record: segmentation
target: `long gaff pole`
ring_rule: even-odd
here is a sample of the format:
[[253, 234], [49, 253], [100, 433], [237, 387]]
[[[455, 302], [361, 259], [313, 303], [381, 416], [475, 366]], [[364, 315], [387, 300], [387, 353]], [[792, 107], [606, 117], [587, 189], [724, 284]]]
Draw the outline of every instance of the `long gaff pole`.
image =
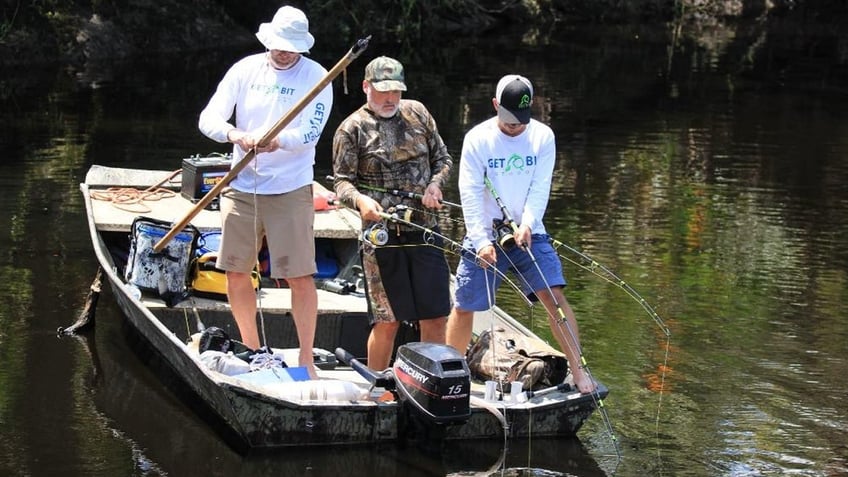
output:
[[357, 41], [354, 45], [321, 80], [263, 135], [255, 147], [248, 151], [242, 159], [234, 165], [228, 173], [187, 213], [185, 217], [173, 226], [166, 235], [155, 244], [153, 248], [155, 252], [159, 252], [207, 205], [252, 161], [256, 154], [256, 148], [264, 147], [275, 137], [337, 76], [355, 59], [366, 49], [371, 37], [369, 36]]

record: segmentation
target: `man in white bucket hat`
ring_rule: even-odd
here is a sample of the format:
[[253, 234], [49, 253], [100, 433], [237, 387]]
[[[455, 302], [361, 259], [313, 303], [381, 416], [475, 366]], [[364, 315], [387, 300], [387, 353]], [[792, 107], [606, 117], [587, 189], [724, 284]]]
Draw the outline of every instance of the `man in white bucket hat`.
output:
[[271, 22], [261, 24], [256, 36], [263, 45], [269, 50], [276, 50], [301, 53], [308, 53], [314, 43], [314, 37], [308, 32], [308, 21], [304, 13], [299, 9], [289, 6], [284, 6], [278, 10]]
[[330, 115], [333, 99], [332, 86], [328, 85], [274, 138], [262, 147], [255, 147], [265, 133], [327, 75], [327, 70], [315, 61], [303, 56], [315, 43], [305, 14], [297, 8], [286, 5], [277, 11], [271, 22], [261, 24], [255, 35], [268, 51], [245, 57], [234, 64], [226, 73], [199, 118], [199, 130], [214, 141], [233, 143], [233, 164], [239, 163], [249, 150], [256, 148], [256, 156], [221, 193], [222, 234], [217, 267], [226, 271], [228, 299], [243, 342], [253, 350], [269, 344], [260, 342], [257, 324], [257, 303], [251, 277], [264, 238], [268, 245], [272, 277], [285, 279], [292, 291], [292, 313], [297, 330], [300, 348], [299, 365], [307, 367], [311, 377], [315, 377], [312, 352], [317, 318], [317, 294], [313, 276], [316, 272], [313, 226], [314, 215], [312, 193], [315, 147]]

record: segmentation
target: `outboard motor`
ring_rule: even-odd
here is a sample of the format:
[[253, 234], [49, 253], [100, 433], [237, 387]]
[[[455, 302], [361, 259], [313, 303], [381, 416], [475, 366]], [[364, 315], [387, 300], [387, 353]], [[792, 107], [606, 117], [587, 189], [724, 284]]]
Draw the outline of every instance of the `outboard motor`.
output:
[[400, 346], [397, 351], [393, 371], [397, 391], [401, 402], [410, 407], [412, 412], [422, 418], [424, 423], [449, 424], [457, 424], [466, 422], [470, 416], [470, 371], [464, 357], [451, 346], [440, 344], [417, 342], [412, 342]]
[[390, 391], [397, 397], [400, 404], [400, 412], [398, 416], [398, 434], [405, 439], [414, 438], [426, 447], [439, 446], [446, 430], [449, 425], [465, 423], [470, 417], [470, 371], [464, 357], [451, 346], [431, 343], [413, 342], [399, 346], [393, 368], [378, 373], [365, 366], [344, 349], [338, 347], [335, 353], [338, 360], [351, 366], [373, 385]]

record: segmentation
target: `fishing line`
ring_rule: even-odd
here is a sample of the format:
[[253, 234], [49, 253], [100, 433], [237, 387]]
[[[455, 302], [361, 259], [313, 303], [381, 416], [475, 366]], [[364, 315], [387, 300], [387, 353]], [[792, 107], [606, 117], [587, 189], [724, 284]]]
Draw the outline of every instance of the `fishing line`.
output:
[[[520, 246], [529, 256], [536, 270], [543, 282], [546, 290], [551, 299], [559, 319], [553, 321], [562, 333], [567, 333], [571, 340], [564, 340], [566, 346], [572, 349], [579, 358], [580, 362], [579, 366], [583, 369], [589, 379], [594, 383], [596, 382], [580, 347], [575, 332], [568, 322], [566, 316], [549, 283], [530, 248], [525, 244]], [[609, 436], [613, 444], [619, 463], [622, 459], [617, 438], [613, 430], [612, 424], [605, 407], [604, 400], [599, 397], [597, 391], [593, 391], [590, 395], [594, 403], [599, 410]], [[515, 272], [532, 291], [532, 287], [524, 276], [522, 275], [509, 257], [503, 245], [496, 243], [510, 262], [511, 266]], [[567, 386], [559, 385], [538, 392], [528, 391], [524, 392], [527, 398], [558, 390], [567, 390]], [[514, 228], [514, 232], [518, 233], [514, 223], [510, 218], [509, 222]]]
[[[401, 207], [407, 209], [411, 213], [417, 213], [426, 216], [434, 217], [439, 220], [443, 220], [458, 225], [464, 225], [463, 220], [451, 217], [452, 216], [443, 214], [441, 210], [423, 209], [408, 205], [403, 204], [395, 207]], [[404, 217], [406, 220], [410, 220], [408, 218]]]
[[[484, 281], [486, 285], [487, 300], [489, 307], [487, 311], [490, 315], [490, 324], [489, 328], [490, 338], [490, 345], [493, 349], [491, 366], [493, 370], [497, 369], [496, 365], [497, 349], [497, 342], [494, 331], [495, 321], [492, 317], [494, 313], [495, 299], [493, 290], [497, 275], [491, 273], [491, 284], [484, 269]], [[507, 420], [506, 403], [502, 397], [500, 413], [502, 417], [501, 422], [503, 427], [504, 449], [506, 449], [508, 440], [509, 424]], [[504, 391], [503, 387], [504, 377], [502, 373], [496, 381], [501, 387], [501, 396], [503, 396]], [[472, 332], [473, 330], [473, 321], [475, 312], [472, 311]], [[496, 405], [491, 406], [498, 410]], [[493, 263], [489, 266], [495, 266]]]
[[[559, 320], [555, 321], [560, 328], [560, 332], [564, 328], [568, 333], [574, 343], [569, 343], [566, 339], [566, 344], [573, 347], [580, 360], [582, 368], [592, 383], [596, 382], [583, 353], [574, 330], [568, 322], [567, 318], [550, 285], [543, 273], [534, 255], [526, 243], [523, 248], [528, 253], [535, 268], [542, 280], [559, 316]], [[617, 437], [614, 432], [611, 421], [606, 410], [603, 399], [595, 391], [590, 394], [595, 402], [595, 396], [598, 396], [596, 402], [610, 438], [613, 442], [615, 451], [619, 462], [622, 458], [619, 447]]]
[[[579, 357], [580, 362], [579, 366], [583, 369], [588, 378], [592, 383], [596, 383], [577, 339], [576, 334], [568, 322], [566, 316], [549, 283], [530, 248], [526, 243], [518, 244], [516, 240], [516, 245], [520, 246], [529, 256], [545, 287], [558, 314], [559, 320], [553, 320], [560, 328], [560, 332], [564, 327], [574, 343], [569, 343], [565, 340], [567, 346], [572, 347]], [[617, 439], [613, 429], [612, 424], [605, 407], [604, 401], [596, 390], [589, 394], [600, 413], [609, 437], [612, 441], [619, 464], [622, 458]], [[503, 214], [503, 221], [511, 227], [514, 235], [518, 234], [518, 228], [508, 209], [486, 174], [484, 174], [484, 183]]]
[[[476, 257], [476, 253], [470, 249], [450, 238], [428, 227], [408, 221], [402, 218], [395, 213], [378, 212], [381, 218], [387, 221], [401, 224], [413, 227], [423, 232], [423, 240], [425, 244], [462, 257], [463, 252], [473, 256], [479, 261], [479, 257]], [[535, 304], [527, 298], [519, 286], [514, 283], [509, 277], [495, 267], [490, 263], [486, 265], [493, 267], [493, 271], [505, 282], [518, 292], [524, 299], [528, 306], [532, 307]], [[443, 240], [444, 243], [451, 247], [444, 246], [440, 247], [435, 244], [432, 237], [437, 237]]]
[[[647, 301], [628, 284], [609, 269], [599, 263], [591, 257], [560, 241], [550, 238], [550, 242], [560, 258], [569, 262], [611, 284], [616, 286], [622, 290], [642, 307], [654, 321], [666, 337], [663, 361], [661, 369], [658, 396], [657, 414], [655, 421], [655, 428], [658, 438], [659, 434], [659, 425], [666, 374], [670, 351], [670, 331], [658, 314], [647, 302]], [[581, 262], [559, 253], [559, 248], [563, 248], [578, 257]]]
[[[259, 239], [259, 235], [256, 231], [258, 227], [258, 221], [259, 209], [257, 188], [258, 182], [258, 168], [259, 156], [256, 154], [253, 160], [254, 174], [253, 194], [254, 206], [253, 229], [254, 227], [254, 250], [260, 250]], [[255, 298], [257, 306], [257, 310], [260, 320], [260, 350], [264, 345], [264, 349], [270, 351], [271, 347], [268, 345], [266, 332], [261, 293], [258, 289], [255, 293]], [[270, 259], [270, 251], [269, 253], [269, 261]], [[255, 320], [255, 316], [251, 319]]]
[[[637, 302], [648, 314], [655, 322], [666, 336], [670, 336], [670, 331], [655, 310], [627, 283], [606, 267], [600, 264], [591, 257], [573, 248], [562, 242], [551, 237], [549, 240], [556, 251], [561, 247], [583, 259], [583, 263], [577, 261], [560, 253], [557, 254], [561, 259], [566, 260], [584, 270], [588, 271], [607, 282], [618, 287]], [[601, 270], [603, 274], [596, 271]]]

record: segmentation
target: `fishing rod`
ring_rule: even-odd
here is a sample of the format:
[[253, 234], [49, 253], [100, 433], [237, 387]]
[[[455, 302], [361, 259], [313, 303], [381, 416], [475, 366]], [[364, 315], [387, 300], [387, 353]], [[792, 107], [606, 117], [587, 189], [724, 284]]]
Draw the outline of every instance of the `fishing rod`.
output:
[[[423, 232], [426, 245], [435, 246], [427, 236], [438, 237], [451, 247], [437, 247], [461, 257], [463, 252], [476, 256], [475, 252], [447, 236], [428, 227], [417, 224], [411, 220], [413, 211], [426, 212], [403, 205], [399, 205], [392, 208], [391, 213], [377, 212], [384, 222], [391, 222], [406, 225], [414, 228]], [[367, 241], [373, 245], [378, 246], [387, 245], [389, 238], [389, 231], [383, 222], [378, 222], [363, 230], [359, 240]], [[507, 275], [493, 267], [498, 276], [522, 297], [528, 307], [532, 308], [534, 304], [519, 287]], [[336, 206], [349, 208], [355, 210], [337, 199], [329, 199], [327, 204]]]
[[[511, 241], [521, 247], [529, 256], [543, 282], [557, 312], [558, 320], [555, 320], [558, 325], [566, 330], [571, 338], [573, 344], [564, 343], [573, 347], [580, 360], [580, 366], [593, 384], [595, 381], [584, 355], [576, 334], [568, 322], [564, 310], [554, 294], [553, 290], [541, 269], [530, 247], [525, 243], [518, 244], [514, 236], [518, 234], [518, 227], [488, 176], [484, 173], [484, 184], [496, 202], [503, 215], [503, 223], [510, 227], [513, 235]], [[600, 413], [608, 434], [613, 444], [618, 460], [622, 458], [617, 438], [614, 432], [612, 424], [605, 407], [604, 401], [596, 390], [590, 394]], [[506, 236], [497, 242], [503, 248], [502, 242], [510, 243], [510, 238]]]
[[[451, 247], [439, 247], [444, 250], [461, 256], [463, 252], [476, 256], [475, 252], [458, 242], [431, 228], [415, 223], [404, 217], [408, 207], [401, 205], [395, 207], [393, 213], [381, 212], [376, 212], [384, 221], [410, 226], [424, 233], [424, 242], [428, 245], [436, 247], [428, 237], [438, 237]], [[378, 223], [373, 226], [365, 230], [363, 234], [363, 240], [368, 241], [374, 245], [381, 246], [386, 244], [388, 240], [388, 233], [384, 226], [380, 229], [382, 232], [375, 231], [374, 227], [382, 224]], [[499, 277], [513, 288], [522, 297], [530, 308], [534, 305], [518, 285], [513, 282], [509, 277], [495, 267], [494, 264], [486, 264], [492, 268]], [[478, 261], [480, 257], [476, 257]]]
[[566, 320], [566, 316], [562, 307], [555, 296], [550, 285], [542, 272], [534, 254], [529, 246], [525, 243], [518, 244], [514, 236], [518, 234], [518, 227], [505, 204], [495, 189], [487, 175], [484, 175], [484, 182], [487, 188], [495, 200], [503, 215], [503, 224], [511, 229], [512, 235], [507, 235], [501, 232], [501, 239], [497, 242], [504, 252], [512, 244], [516, 244], [528, 254], [552, 300], [560, 321], [564, 324], [572, 339], [575, 350], [580, 357], [581, 364], [585, 370], [586, 362], [582, 354], [582, 350], [578, 343], [576, 336]]
[[[622, 290], [643, 308], [663, 332], [666, 338], [660, 385], [660, 390], [658, 394], [658, 400], [657, 415], [655, 423], [658, 432], [664, 385], [670, 350], [670, 331], [658, 314], [639, 293], [634, 290], [630, 285], [610, 270], [586, 254], [550, 236], [549, 241], [556, 251], [559, 258], [567, 261], [611, 284], [616, 286]], [[559, 253], [559, 248], [564, 248], [578, 257], [583, 263]]]
[[[560, 253], [557, 254], [561, 259], [566, 260], [582, 269], [590, 272], [605, 281], [621, 289], [641, 306], [655, 322], [660, 328], [666, 336], [670, 336], [670, 331], [656, 311], [649, 305], [645, 299], [641, 296], [626, 282], [606, 267], [597, 262], [596, 260], [582, 252], [562, 242], [551, 237], [549, 241], [556, 251], [563, 248], [577, 256], [584, 262], [582, 263], [577, 261]], [[603, 273], [598, 272], [600, 269]]]
[[[356, 186], [369, 190], [377, 192], [388, 193], [392, 195], [404, 198], [417, 199], [423, 199], [424, 195], [423, 194], [396, 189], [391, 189], [367, 184], [359, 183]], [[460, 204], [448, 201], [443, 199], [439, 199], [438, 202], [446, 206], [461, 208]], [[335, 180], [335, 176], [329, 174], [325, 179], [333, 181]]]

